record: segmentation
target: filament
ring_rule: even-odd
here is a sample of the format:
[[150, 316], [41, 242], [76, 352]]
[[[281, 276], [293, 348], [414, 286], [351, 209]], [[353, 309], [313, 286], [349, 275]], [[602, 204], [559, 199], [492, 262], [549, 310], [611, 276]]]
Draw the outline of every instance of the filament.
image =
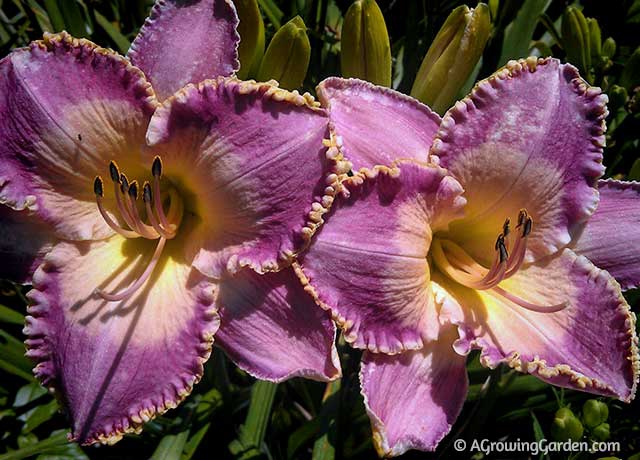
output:
[[563, 302], [555, 305], [551, 305], [547, 306], [539, 305], [528, 302], [521, 298], [503, 289], [496, 285], [492, 290], [503, 297], [521, 307], [526, 309], [530, 311], [541, 313], [552, 313], [560, 311], [564, 309], [568, 306], [568, 302]]

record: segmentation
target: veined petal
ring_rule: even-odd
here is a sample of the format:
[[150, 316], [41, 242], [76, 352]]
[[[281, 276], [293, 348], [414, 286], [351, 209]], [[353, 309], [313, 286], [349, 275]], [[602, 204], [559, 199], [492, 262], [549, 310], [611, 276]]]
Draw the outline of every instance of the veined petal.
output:
[[345, 79], [332, 77], [325, 80], [319, 84], [317, 89], [319, 99], [329, 112], [334, 133], [342, 138], [344, 154], [347, 159], [352, 162], [354, 170], [362, 168], [371, 168], [377, 165], [388, 165], [401, 158], [411, 158], [425, 162], [429, 160], [429, 148], [440, 123], [440, 116], [415, 99], [393, 90], [356, 79]]
[[328, 314], [317, 307], [312, 299], [303, 289], [292, 269], [261, 275], [247, 269], [222, 282], [217, 302], [221, 311], [221, 327], [216, 336], [218, 343], [238, 366], [256, 378], [278, 382], [297, 376], [323, 381], [333, 380], [341, 376], [340, 362], [334, 343], [336, 329]]
[[607, 272], [596, 267], [585, 258], [565, 249], [561, 253], [533, 264], [499, 285], [503, 289], [529, 302], [539, 305], [554, 305], [565, 301], [569, 305], [561, 311], [541, 313], [528, 310], [491, 291], [475, 291], [450, 283], [445, 287], [461, 306], [466, 316], [460, 325], [460, 338], [455, 344], [457, 352], [466, 353], [472, 348], [482, 349], [481, 362], [490, 368], [505, 363], [516, 370], [533, 374], [552, 384], [608, 396], [614, 396], [624, 401], [630, 401], [634, 396], [638, 378], [639, 363], [635, 325], [635, 316], [622, 296], [619, 285]]
[[44, 40], [32, 43], [29, 48], [16, 50], [0, 62], [0, 202], [18, 210], [27, 208], [51, 225], [58, 237], [77, 240], [103, 238], [112, 233], [96, 210], [93, 182], [95, 174], [104, 173], [110, 159], [120, 159], [123, 166], [136, 161], [140, 147], [144, 144], [146, 127], [157, 104], [151, 88], [144, 75], [124, 58], [84, 40], [77, 40], [64, 33], [44, 36]]
[[438, 328], [433, 299], [429, 284], [429, 270], [427, 255], [433, 231], [445, 227], [448, 221], [459, 216], [464, 200], [460, 196], [462, 190], [458, 183], [441, 168], [430, 165], [426, 166], [413, 162], [402, 162], [392, 169], [380, 167], [349, 179], [343, 184], [349, 192], [349, 197], [339, 195], [326, 218], [332, 224], [322, 227], [306, 253], [301, 255], [295, 268], [307, 291], [311, 293], [322, 308], [330, 310], [333, 317], [344, 331], [345, 339], [355, 347], [393, 354], [404, 350], [422, 348], [423, 340], [432, 338]]
[[[98, 287], [110, 292], [125, 288], [142, 270], [142, 266], [153, 251], [153, 243], [114, 236], [98, 242], [60, 243], [55, 246], [33, 277], [33, 289], [28, 295], [31, 301], [25, 330], [28, 355], [37, 361], [34, 372], [41, 382], [58, 393], [71, 419], [72, 438], [83, 444], [117, 442], [124, 433], [141, 430], [143, 423], [175, 406], [188, 395], [202, 374], [204, 362], [208, 359], [219, 320], [213, 304], [215, 286], [189, 265], [170, 240], [153, 275], [140, 291], [122, 302], [106, 302], [92, 292]], [[148, 245], [148, 251], [140, 250], [143, 245]]]
[[624, 182], [612, 180], [600, 180], [599, 185], [600, 201], [597, 209], [576, 241], [573, 250], [577, 253], [585, 256], [597, 266], [609, 272], [620, 284], [623, 290], [634, 288], [640, 284], [640, 183], [634, 182]]
[[0, 255], [0, 279], [9, 279], [16, 282], [29, 283], [34, 270], [39, 266], [44, 256], [50, 249], [54, 240], [48, 227], [45, 223], [33, 216], [29, 215], [28, 211], [15, 211], [5, 205], [0, 205]]
[[171, 0], [157, 0], [150, 14], [130, 48], [128, 56], [133, 64], [142, 69], [152, 83], [160, 100], [164, 100], [184, 86], [219, 76], [229, 76], [239, 69], [238, 53], [237, 49], [240, 37], [237, 32], [238, 19], [234, 5], [230, 0], [193, 0], [189, 1]]
[[388, 457], [401, 455], [409, 449], [433, 451], [441, 440], [450, 430], [461, 410], [467, 394], [468, 382], [464, 356], [459, 355], [452, 349], [452, 344], [455, 339], [455, 329], [450, 326], [443, 329], [438, 340], [427, 344], [422, 350], [408, 351], [395, 356], [365, 352], [361, 366], [360, 379], [366, 408], [372, 424], [374, 444], [380, 456]]
[[533, 219], [534, 225], [528, 243], [527, 262], [555, 252], [569, 244], [595, 210], [598, 202], [597, 181], [604, 171], [601, 161], [604, 138], [607, 97], [598, 88], [590, 87], [580, 78], [575, 68], [551, 58], [542, 59], [530, 58], [518, 62], [512, 61], [494, 75], [478, 84], [470, 95], [447, 112], [432, 146], [431, 153], [439, 157], [442, 166], [448, 168], [465, 189], [468, 202], [464, 220], [452, 225], [452, 239], [469, 251], [475, 259], [484, 261], [506, 218], [516, 219], [519, 209], [525, 208]]
[[147, 138], [161, 153], [167, 176], [180, 188], [181, 196], [192, 197], [185, 205], [206, 224], [192, 237], [191, 246], [197, 253], [194, 263], [197, 268], [209, 276], [220, 277], [227, 271], [234, 272], [246, 265], [259, 272], [276, 271], [289, 264], [295, 253], [303, 248], [314, 231], [322, 222], [322, 216], [332, 201], [336, 190], [330, 186], [337, 180], [335, 159], [328, 159], [323, 140], [327, 134], [327, 116], [312, 100], [265, 83], [241, 82], [232, 78], [205, 81], [198, 86], [190, 85], [165, 102], [152, 118]]

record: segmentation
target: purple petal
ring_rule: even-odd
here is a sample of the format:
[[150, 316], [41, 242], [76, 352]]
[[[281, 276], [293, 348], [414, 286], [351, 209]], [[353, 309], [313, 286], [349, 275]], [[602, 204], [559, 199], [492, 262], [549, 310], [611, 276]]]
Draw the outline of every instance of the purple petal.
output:
[[27, 211], [15, 211], [5, 205], [0, 205], [0, 255], [0, 278], [9, 279], [16, 282], [29, 283], [34, 270], [39, 266], [44, 256], [51, 248], [54, 239], [51, 234], [50, 229], [38, 219], [33, 216], [29, 215]]
[[542, 59], [529, 58], [525, 61], [512, 61], [490, 78], [479, 83], [469, 97], [459, 102], [445, 115], [431, 151], [464, 187], [468, 201], [465, 219], [451, 228], [451, 236], [478, 260], [488, 253], [506, 218], [516, 219], [519, 209], [525, 208], [533, 218], [534, 230], [529, 240], [527, 260], [531, 261], [555, 252], [570, 243], [595, 210], [598, 202], [597, 181], [604, 171], [602, 164], [607, 97], [598, 88], [590, 87], [580, 78], [575, 68], [550, 58]]
[[130, 48], [128, 56], [133, 64], [143, 70], [151, 82], [160, 100], [164, 100], [189, 83], [197, 83], [206, 79], [221, 76], [229, 76], [239, 69], [238, 52], [239, 36], [236, 31], [238, 19], [234, 5], [230, 0], [157, 0], [149, 16]]
[[333, 380], [341, 376], [340, 364], [334, 343], [336, 327], [327, 314], [316, 306], [311, 297], [305, 292], [291, 269], [286, 269], [280, 272], [261, 275], [249, 270], [243, 270], [231, 279], [224, 279], [217, 302], [221, 310], [221, 327], [216, 336], [218, 343], [238, 366], [257, 378], [277, 382], [298, 376], [323, 381]]
[[374, 444], [380, 456], [388, 457], [401, 455], [409, 449], [433, 451], [441, 440], [450, 430], [461, 410], [466, 397], [468, 386], [468, 379], [465, 365], [466, 359], [454, 352], [452, 345], [455, 335], [450, 327], [438, 340], [427, 344], [422, 350], [410, 351], [391, 356], [366, 352], [363, 358], [360, 376], [365, 405], [372, 424]]
[[438, 327], [432, 295], [429, 288], [429, 268], [427, 258], [432, 232], [446, 227], [449, 220], [458, 216], [464, 201], [460, 196], [462, 190], [457, 182], [446, 175], [446, 171], [436, 166], [425, 166], [411, 162], [405, 162], [392, 170], [382, 167], [363, 175], [355, 176], [344, 183], [351, 193], [349, 197], [338, 196], [326, 218], [328, 223], [315, 237], [308, 251], [300, 257], [297, 272], [308, 290], [322, 307], [329, 310], [344, 332], [346, 340], [356, 347], [388, 353], [396, 353], [403, 350], [420, 348]]
[[363, 167], [370, 168], [376, 165], [390, 165], [394, 161], [401, 158], [411, 158], [422, 161], [428, 161], [430, 146], [440, 123], [440, 117], [418, 101], [401, 93], [357, 79], [344, 79], [331, 77], [321, 82], [317, 88], [319, 99], [329, 111], [335, 133], [342, 138], [344, 153], [356, 171]]
[[125, 240], [117, 236], [99, 242], [57, 243], [33, 277], [33, 290], [28, 294], [31, 302], [25, 330], [28, 355], [36, 360], [35, 374], [43, 384], [57, 392], [71, 420], [72, 438], [83, 444], [117, 442], [124, 433], [140, 431], [144, 422], [174, 407], [189, 394], [193, 386], [202, 376], [204, 362], [208, 359], [219, 320], [213, 303], [215, 286], [209, 282], [173, 249], [176, 240], [169, 241], [164, 254], [150, 279], [136, 294], [121, 302], [106, 302], [92, 292], [98, 287], [112, 293], [130, 284], [141, 272], [145, 261], [153, 251], [154, 242]]
[[567, 249], [557, 255], [538, 262], [519, 271], [511, 278], [501, 283], [500, 288], [529, 302], [542, 307], [566, 302], [568, 306], [560, 311], [550, 312], [531, 311], [491, 291], [475, 291], [459, 286], [443, 285], [459, 304], [465, 318], [460, 323], [460, 338], [455, 345], [458, 352], [466, 353], [472, 348], [481, 348], [481, 363], [492, 368], [503, 362], [518, 371], [530, 373], [552, 384], [597, 394], [617, 397], [625, 402], [633, 399], [638, 378], [639, 364], [635, 319], [620, 291], [620, 287], [606, 271], [598, 269], [585, 258]]
[[336, 162], [328, 159], [323, 143], [327, 130], [327, 114], [305, 98], [265, 83], [242, 82], [232, 79], [219, 79], [188, 87], [168, 100], [155, 114], [148, 131], [148, 141], [162, 152], [168, 178], [177, 175], [190, 190], [191, 202], [188, 206], [203, 222], [202, 231], [195, 233], [191, 239], [192, 250], [197, 254], [194, 264], [202, 272], [215, 277], [249, 266], [258, 272], [275, 271], [288, 265], [297, 251], [301, 250], [320, 223], [326, 207], [331, 203], [336, 190], [326, 186], [336, 180]]
[[18, 210], [28, 208], [50, 225], [56, 235], [69, 240], [104, 238], [112, 233], [96, 210], [93, 182], [96, 174], [104, 174], [111, 159], [129, 158], [131, 162], [144, 144], [146, 127], [157, 104], [152, 91], [141, 72], [130, 65], [126, 59], [85, 40], [77, 40], [64, 33], [45, 36], [44, 40], [32, 43], [29, 48], [16, 50], [0, 62], [0, 202]]
[[578, 238], [573, 248], [575, 252], [585, 256], [597, 266], [609, 272], [620, 284], [623, 290], [634, 288], [640, 286], [640, 183], [634, 182], [624, 182], [612, 180], [603, 180], [599, 182], [600, 201], [595, 213], [588, 222], [583, 232]]

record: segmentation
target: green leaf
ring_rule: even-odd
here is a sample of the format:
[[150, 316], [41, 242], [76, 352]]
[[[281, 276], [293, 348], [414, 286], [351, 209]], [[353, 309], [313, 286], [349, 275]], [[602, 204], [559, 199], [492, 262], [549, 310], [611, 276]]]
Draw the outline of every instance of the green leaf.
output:
[[66, 30], [74, 37], [87, 37], [89, 32], [80, 6], [79, 5], [76, 0], [58, 0], [64, 21]]
[[281, 26], [281, 21], [284, 15], [284, 14], [273, 0], [258, 0], [259, 4], [263, 10], [265, 14], [269, 20], [274, 26], [278, 30]]
[[245, 422], [240, 428], [239, 437], [229, 445], [230, 451], [240, 460], [249, 459], [259, 455], [262, 451], [262, 447], [267, 428], [270, 418], [273, 402], [277, 388], [277, 384], [265, 381], [257, 381], [253, 386], [251, 392], [251, 398], [249, 408]]
[[320, 417], [323, 419], [323, 434], [314, 444], [312, 455], [312, 460], [333, 460], [335, 457], [335, 450], [336, 439], [339, 433], [338, 424], [340, 405], [339, 392], [341, 385], [341, 380], [335, 380], [328, 383], [323, 398], [323, 405]]
[[58, 6], [57, 0], [44, 0], [44, 6], [50, 20], [53, 31], [60, 32], [65, 29], [65, 24], [63, 16]]
[[121, 54], [126, 54], [130, 46], [130, 42], [113, 24], [109, 22], [107, 18], [97, 11], [95, 11], [95, 19], [99, 26], [106, 32], [116, 45]]
[[22, 429], [22, 433], [29, 433], [46, 421], [50, 420], [58, 411], [58, 403], [53, 399], [45, 404], [41, 404], [17, 418], [25, 423]]
[[25, 320], [24, 315], [10, 308], [0, 304], [0, 322], [2, 322], [19, 325], [24, 325]]
[[151, 458], [151, 460], [172, 460], [180, 458], [182, 454], [189, 435], [189, 429], [188, 429], [176, 434], [171, 434], [164, 436], [158, 445]]
[[23, 343], [19, 341], [9, 334], [0, 329], [0, 368], [12, 374], [23, 378], [28, 381], [33, 381], [35, 380], [32, 374], [33, 363], [25, 356], [25, 348]]
[[67, 430], [58, 430], [53, 432], [47, 439], [30, 444], [16, 450], [8, 452], [0, 456], [0, 460], [20, 460], [29, 458], [41, 454], [46, 454], [54, 457], [61, 458], [79, 460], [88, 460], [88, 458], [82, 451], [77, 444], [72, 444], [67, 441]]
[[19, 389], [16, 395], [13, 405], [14, 408], [18, 408], [22, 407], [46, 394], [47, 394], [47, 390], [42, 386], [38, 383], [34, 382], [23, 386]]
[[501, 66], [511, 59], [527, 58], [534, 31], [540, 19], [540, 16], [546, 11], [552, 0], [525, 0], [515, 19], [505, 30], [504, 38], [499, 65]]

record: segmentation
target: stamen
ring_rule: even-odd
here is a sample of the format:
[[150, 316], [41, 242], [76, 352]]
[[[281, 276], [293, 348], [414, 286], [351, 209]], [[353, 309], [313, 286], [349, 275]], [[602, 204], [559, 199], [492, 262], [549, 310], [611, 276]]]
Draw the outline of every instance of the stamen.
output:
[[518, 237], [510, 260], [507, 269], [505, 276], [505, 279], [509, 278], [517, 272], [523, 264], [526, 253], [527, 243], [527, 238], [532, 230], [533, 221], [531, 217], [526, 216], [521, 226], [522, 232]]
[[563, 302], [559, 304], [546, 306], [534, 304], [526, 301], [523, 299], [497, 286], [495, 286], [492, 290], [503, 297], [521, 307], [534, 312], [543, 313], [554, 313], [560, 311], [564, 309], [568, 306], [568, 302]]
[[147, 239], [158, 239], [161, 235], [151, 226], [146, 225], [142, 220], [140, 216], [136, 205], [136, 201], [138, 197], [138, 183], [134, 179], [129, 186], [128, 195], [125, 199], [127, 208], [132, 218], [132, 222], [134, 225], [137, 232]]
[[94, 181], [94, 191], [96, 195], [96, 200], [99, 211], [101, 215], [107, 224], [117, 233], [126, 238], [137, 238], [141, 236], [138, 233], [128, 230], [122, 228], [112, 220], [112, 219], [107, 213], [103, 205], [103, 195], [104, 197], [103, 182], [101, 177], [97, 176]]
[[142, 275], [128, 287], [117, 293], [111, 293], [113, 294], [106, 293], [99, 289], [94, 290], [95, 294], [108, 301], [119, 301], [127, 299], [136, 292], [147, 280], [153, 271], [159, 260], [166, 242], [166, 238], [160, 238], [152, 257]]
[[153, 183], [153, 188], [154, 208], [160, 222], [164, 228], [169, 228], [169, 222], [164, 212], [160, 190], [160, 178], [162, 174], [162, 163], [160, 157], [156, 156], [154, 160], [152, 165]]
[[159, 223], [151, 207], [153, 196], [149, 182], [145, 182], [143, 188], [143, 201], [145, 204], [147, 215], [152, 226], [158, 234], [167, 239], [175, 238], [175, 232], [169, 232], [164, 229]]
[[[117, 209], [127, 225], [132, 230], [136, 230], [136, 225], [134, 224], [134, 220], [129, 211], [125, 201], [123, 201], [123, 194], [126, 201], [126, 194], [129, 186], [128, 181], [125, 175], [121, 174], [118, 181], [114, 181], [114, 194], [116, 198]], [[125, 189], [125, 183], [126, 185], [126, 192]]]

